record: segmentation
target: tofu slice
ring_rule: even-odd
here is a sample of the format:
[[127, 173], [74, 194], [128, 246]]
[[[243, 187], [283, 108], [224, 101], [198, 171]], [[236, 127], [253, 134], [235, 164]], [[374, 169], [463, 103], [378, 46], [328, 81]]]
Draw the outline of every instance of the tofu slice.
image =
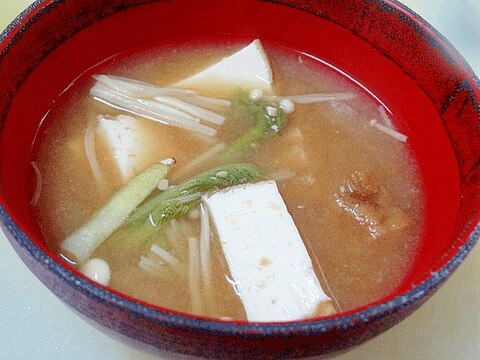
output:
[[273, 77], [269, 62], [261, 42], [257, 39], [239, 51], [202, 71], [173, 85], [172, 86], [196, 89], [203, 89], [213, 86], [217, 89], [219, 88], [236, 89], [240, 87], [251, 89], [256, 88], [261, 89], [267, 92], [271, 92]]
[[96, 132], [96, 138], [102, 142], [106, 146], [110, 159], [114, 163], [120, 174], [123, 182], [125, 182], [135, 175], [139, 173], [154, 162], [154, 157], [158, 152], [162, 150], [162, 143], [155, 146], [152, 140], [151, 132], [148, 127], [142, 119], [137, 119], [133, 117], [125, 115], [119, 115], [115, 118], [99, 117]]
[[223, 251], [227, 261], [235, 289], [242, 301], [249, 321], [268, 322], [296, 320], [314, 315], [325, 306], [334, 312], [331, 300], [324, 292], [314, 271], [310, 257], [274, 181], [268, 181], [232, 187], [202, 198], [209, 210], [218, 233]]

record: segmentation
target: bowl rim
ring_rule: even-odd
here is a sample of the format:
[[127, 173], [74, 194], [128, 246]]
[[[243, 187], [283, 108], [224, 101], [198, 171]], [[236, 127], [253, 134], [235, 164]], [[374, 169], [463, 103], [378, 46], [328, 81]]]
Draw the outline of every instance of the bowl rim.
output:
[[[274, 336], [287, 337], [293, 335], [307, 335], [326, 332], [332, 329], [347, 330], [359, 324], [382, 318], [414, 303], [437, 290], [440, 285], [457, 269], [480, 238], [480, 209], [478, 209], [470, 225], [464, 228], [466, 241], [450, 255], [447, 262], [441, 261], [444, 265], [431, 273], [428, 279], [394, 297], [386, 297], [369, 304], [335, 316], [286, 322], [263, 322], [229, 321], [183, 313], [144, 302], [95, 283], [71, 268], [55, 254], [48, 249], [34, 242], [28, 231], [23, 229], [15, 220], [15, 216], [3, 195], [0, 193], [0, 224], [4, 232], [11, 234], [19, 246], [27, 250], [31, 257], [75, 291], [79, 291], [92, 299], [118, 307], [133, 314], [147, 318], [160, 325], [187, 328], [209, 334], [222, 335], [240, 335], [244, 337], [257, 337]], [[441, 50], [445, 56], [448, 50], [450, 56], [454, 56], [480, 94], [480, 80], [466, 61], [452, 44], [437, 30], [419, 15], [405, 5], [396, 0], [368, 0], [409, 19], [407, 26], [414, 26], [418, 29], [427, 30], [427, 40]], [[10, 23], [0, 34], [0, 56], [15, 43], [16, 37], [27, 31], [31, 24], [49, 8], [70, 0], [35, 0]]]
[[[11, 21], [0, 34], [0, 44], [3, 44], [4, 42], [10, 35], [21, 34], [23, 29], [23, 25], [30, 27], [25, 22], [30, 16], [34, 17], [38, 14], [34, 10], [39, 10], [46, 7], [51, 0], [36, 0], [33, 2]], [[63, 1], [65, 0], [53, 0], [54, 3]], [[8, 45], [4, 48], [8, 48], [9, 43]], [[16, 31], [18, 27], [18, 31]]]

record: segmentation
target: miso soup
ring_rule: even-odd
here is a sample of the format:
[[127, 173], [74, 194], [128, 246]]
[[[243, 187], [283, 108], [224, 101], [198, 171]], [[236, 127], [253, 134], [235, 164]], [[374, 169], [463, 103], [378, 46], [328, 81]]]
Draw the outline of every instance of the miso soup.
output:
[[[247, 184], [274, 182], [301, 238], [302, 243], [313, 266], [313, 272], [334, 309], [313, 311], [309, 316], [320, 316], [353, 309], [380, 299], [398, 287], [413, 262], [422, 229], [422, 193], [417, 168], [409, 149], [408, 138], [395, 129], [396, 117], [346, 77], [301, 54], [279, 48], [266, 48], [266, 55], [274, 81], [262, 88], [246, 82], [219, 82], [207, 73], [203, 85], [189, 86], [181, 82], [240, 50], [248, 44], [188, 44], [181, 47], [165, 47], [115, 58], [79, 78], [62, 96], [42, 125], [38, 151], [32, 160], [42, 184], [32, 202], [47, 244], [85, 272], [85, 263], [90, 259], [101, 259], [108, 268], [107, 284], [113, 289], [146, 302], [169, 309], [225, 319], [248, 319], [237, 281], [232, 275], [230, 257], [223, 244], [214, 214], [204, 199], [220, 191], [228, 199], [230, 187], [249, 191]], [[120, 207], [127, 215], [81, 260], [61, 247], [65, 240], [102, 212], [102, 207], [124, 190], [147, 171], [164, 159], [174, 159], [175, 164], [167, 164], [168, 172], [138, 199]], [[239, 62], [224, 68], [240, 77], [257, 65]], [[297, 283], [277, 271], [284, 288], [296, 287]], [[239, 180], [229, 176], [243, 171], [249, 173]], [[260, 255], [264, 261], [259, 268], [277, 260]], [[281, 240], [265, 239], [273, 249]], [[228, 214], [229, 206], [220, 204], [220, 213]], [[268, 126], [263, 128], [258, 124], [267, 118]], [[262, 234], [268, 233], [269, 224], [265, 222]], [[288, 253], [289, 249], [274, 249], [280, 253]]]

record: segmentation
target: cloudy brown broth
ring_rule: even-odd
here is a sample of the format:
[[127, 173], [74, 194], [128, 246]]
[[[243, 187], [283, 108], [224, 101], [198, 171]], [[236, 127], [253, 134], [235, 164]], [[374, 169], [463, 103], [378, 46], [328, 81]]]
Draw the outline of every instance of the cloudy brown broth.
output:
[[[403, 143], [369, 125], [372, 118], [381, 120], [377, 104], [346, 79], [331, 70], [295, 53], [267, 48], [274, 75], [274, 92], [280, 95], [319, 93], [356, 92], [358, 97], [350, 100], [297, 105], [294, 112], [288, 115], [288, 124], [280, 133], [260, 143], [249, 151], [242, 160], [259, 166], [267, 179], [276, 179], [280, 191], [309, 252], [316, 273], [327, 293], [336, 299], [337, 310], [350, 310], [386, 296], [399, 285], [412, 263], [422, 230], [422, 200], [419, 176], [407, 144]], [[43, 188], [35, 211], [48, 246], [59, 253], [61, 241], [90, 218], [122, 185], [118, 171], [107, 155], [106, 145], [99, 142], [96, 150], [102, 172], [109, 175], [102, 187], [94, 179], [84, 152], [83, 143], [85, 128], [100, 114], [113, 116], [122, 113], [92, 99], [88, 91], [95, 81], [85, 76], [67, 92], [67, 97], [52, 110], [36, 160], [43, 177]], [[105, 259], [111, 267], [110, 287], [138, 299], [173, 310], [193, 312], [187, 277], [163, 266], [159, 271], [149, 272], [139, 267], [140, 256], [148, 256], [151, 243], [143, 244], [135, 239], [120, 243], [107, 240], [91, 256]], [[98, 72], [114, 74], [165, 86], [194, 73], [239, 47], [187, 47], [159, 50], [115, 60]], [[183, 169], [195, 157], [220, 143], [230, 143], [246, 130], [246, 125], [238, 122], [233, 109], [225, 112], [227, 119], [214, 138], [208, 139], [188, 131], [142, 119], [158, 142], [158, 150], [151, 155], [150, 164], [173, 156], [178, 162], [169, 175], [170, 184], [175, 184], [212, 166], [210, 162], [187, 171]], [[375, 205], [378, 212], [383, 213], [382, 205], [400, 210], [408, 224], [398, 229], [389, 229], [375, 238], [368, 227], [339, 205], [340, 188], [356, 173], [364, 175], [378, 186], [388, 199], [387, 204]], [[218, 238], [213, 230], [212, 247], [213, 295], [206, 299], [201, 313], [208, 316], [246, 319], [242, 304], [234, 289]], [[177, 235], [177, 241], [169, 243], [169, 250], [186, 269], [188, 263], [188, 236], [198, 236], [200, 229], [199, 221], [194, 213], [166, 225], [166, 230]], [[211, 90], [204, 95], [232, 98], [232, 93], [221, 93]]]

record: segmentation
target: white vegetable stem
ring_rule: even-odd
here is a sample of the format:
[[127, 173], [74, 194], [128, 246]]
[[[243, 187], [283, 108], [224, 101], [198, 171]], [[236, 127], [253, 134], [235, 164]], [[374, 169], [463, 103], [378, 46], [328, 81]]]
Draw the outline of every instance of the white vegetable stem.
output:
[[102, 74], [94, 76], [94, 79], [114, 90], [130, 97], [143, 98], [171, 94], [194, 94], [194, 91], [190, 90], [175, 88], [168, 88], [158, 87], [152, 84], [147, 83], [127, 78], [117, 76], [105, 75]]
[[394, 138], [399, 141], [404, 142], [406, 142], [408, 138], [407, 136], [391, 128], [379, 123], [376, 119], [371, 119], [373, 120], [370, 120], [369, 124], [377, 129], [382, 132]]
[[201, 119], [216, 125], [222, 125], [225, 120], [224, 116], [207, 109], [207, 107], [225, 107], [231, 104], [228, 100], [196, 96], [194, 91], [176, 88], [164, 88], [131, 79], [114, 76], [102, 75], [93, 76], [97, 81], [90, 92], [93, 97], [109, 106], [162, 123], [187, 129], [208, 136], [216, 135], [216, 130], [198, 123]]
[[200, 119], [205, 120], [217, 125], [221, 125], [225, 122], [225, 117], [209, 110], [204, 109], [198, 106], [194, 105], [188, 103], [169, 96], [159, 96], [154, 98], [157, 102], [168, 105]]
[[197, 95], [194, 94], [189, 102], [193, 104], [205, 107], [230, 107], [231, 105], [231, 101], [224, 99], [214, 98]]
[[197, 157], [192, 160], [179, 171], [177, 172], [176, 177], [181, 177], [188, 174], [194, 169], [202, 165], [215, 156], [224, 151], [228, 146], [224, 143], [220, 143], [204, 152]]
[[90, 168], [95, 179], [100, 185], [103, 181], [103, 177], [97, 160], [95, 138], [95, 129], [96, 123], [91, 122], [88, 126], [85, 131], [84, 140], [84, 147], [86, 155]]
[[357, 95], [353, 93], [349, 92], [342, 93], [316, 93], [299, 95], [285, 96], [280, 97], [276, 96], [268, 96], [264, 99], [271, 100], [278, 100], [283, 101], [282, 100], [286, 99], [294, 103], [303, 104], [309, 104], [325, 102], [332, 101], [340, 101], [349, 100], [357, 97]]
[[188, 275], [191, 305], [192, 312], [196, 314], [201, 314], [203, 310], [204, 306], [203, 301], [201, 294], [200, 287], [200, 268], [199, 247], [198, 240], [194, 237], [188, 237], [189, 259], [189, 271]]
[[140, 260], [138, 264], [139, 268], [153, 275], [157, 275], [161, 273], [162, 271], [162, 266], [158, 262], [154, 260], [144, 256], [140, 256]]
[[31, 162], [31, 164], [35, 172], [36, 176], [36, 184], [34, 193], [31, 200], [31, 205], [33, 206], [37, 206], [41, 193], [43, 186], [43, 180], [42, 175], [36, 163], [37, 162]]
[[170, 167], [164, 163], [160, 163], [153, 166], [130, 180], [127, 185], [118, 192], [85, 224], [70, 235], [62, 242], [61, 247], [68, 255], [73, 255], [78, 262], [83, 263], [95, 250], [100, 244], [112, 234], [143, 201], [157, 186], [160, 180], [165, 177]]
[[203, 204], [200, 204], [200, 221], [201, 225], [200, 236], [200, 259], [201, 271], [204, 288], [205, 297], [208, 305], [212, 305], [213, 299], [212, 287], [211, 270], [211, 263], [210, 246], [211, 236], [209, 217], [208, 211]]
[[178, 259], [162, 248], [155, 244], [151, 246], [151, 252], [158, 256], [164, 262], [170, 266], [176, 271], [180, 273], [182, 272], [182, 267]]
[[295, 103], [304, 104], [314, 103], [321, 102], [330, 101], [349, 100], [355, 98], [357, 94], [346, 92], [344, 93], [322, 93], [302, 95], [290, 96], [284, 97]]
[[163, 111], [158, 107], [159, 103], [154, 104], [152, 100], [138, 99], [132, 98], [114, 90], [103, 84], [98, 82], [90, 91], [90, 94], [98, 100], [110, 106], [127, 112], [139, 116], [161, 123], [186, 129], [192, 131], [209, 136], [214, 136], [217, 130], [201, 124], [193, 120], [186, 118], [179, 118]]

